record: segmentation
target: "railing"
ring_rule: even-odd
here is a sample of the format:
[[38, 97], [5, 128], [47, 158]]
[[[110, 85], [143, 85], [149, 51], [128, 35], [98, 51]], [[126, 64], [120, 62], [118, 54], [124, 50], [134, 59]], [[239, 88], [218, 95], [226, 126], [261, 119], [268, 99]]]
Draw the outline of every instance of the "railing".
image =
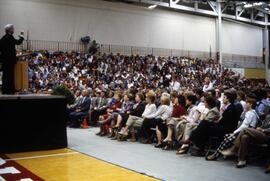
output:
[[[195, 51], [184, 50], [174, 49], [156, 48], [142, 47], [131, 46], [113, 45], [108, 45], [102, 44], [101, 43], [100, 48], [101, 53], [112, 53], [114, 54], [119, 53], [125, 55], [146, 55], [165, 56], [182, 56], [196, 58], [196, 57], [204, 59], [209, 58], [210, 58], [210, 54], [209, 52]], [[216, 57], [216, 53], [211, 53], [211, 58], [215, 59]]]
[[233, 54], [223, 54], [223, 58], [222, 56], [223, 61], [223, 65], [227, 66], [231, 68], [264, 68], [265, 64], [264, 65], [262, 57], [254, 56], [248, 56]]
[[[178, 56], [195, 58], [206, 59], [211, 58], [216, 60], [216, 52], [209, 52], [197, 51], [174, 49], [157, 48], [143, 47], [130, 46], [120, 45], [114, 45], [100, 44], [99, 47], [100, 52], [108, 54], [111, 53], [115, 54], [119, 53], [123, 55], [144, 55], [167, 56]], [[24, 41], [22, 45], [17, 47], [19, 51], [24, 50], [38, 51], [39, 50], [58, 51], [71, 52], [69, 51], [87, 52], [89, 47], [83, 43], [75, 42], [61, 42], [55, 41], [33, 40]], [[223, 54], [223, 65], [228, 67], [255, 68], [263, 68], [264, 66], [262, 59], [262, 57], [256, 56], [251, 56], [231, 54]]]
[[[196, 51], [185, 50], [173, 49], [158, 48], [140, 47], [132, 46], [118, 45], [114, 45], [100, 44], [99, 46], [101, 53], [108, 53], [106, 54], [112, 53], [114, 54], [119, 53], [125, 55], [145, 55], [166, 56], [182, 56], [196, 58], [201, 58], [203, 59], [210, 58], [210, 52]], [[73, 51], [86, 52], [88, 48], [89, 47], [82, 43], [66, 42], [48, 41], [40, 40], [29, 40], [24, 42], [22, 45], [17, 47], [18, 51], [27, 50], [36, 51], [40, 50], [57, 51], [69, 51], [67, 52]], [[216, 58], [216, 54], [217, 53], [213, 52], [211, 54], [211, 58], [215, 59]]]
[[41, 50], [56, 51], [63, 51], [67, 52], [71, 51], [86, 52], [87, 50], [87, 46], [81, 43], [69, 42], [48, 41], [42, 40], [30, 40], [28, 41], [24, 41], [22, 45], [17, 47], [19, 51], [24, 50], [37, 51]]

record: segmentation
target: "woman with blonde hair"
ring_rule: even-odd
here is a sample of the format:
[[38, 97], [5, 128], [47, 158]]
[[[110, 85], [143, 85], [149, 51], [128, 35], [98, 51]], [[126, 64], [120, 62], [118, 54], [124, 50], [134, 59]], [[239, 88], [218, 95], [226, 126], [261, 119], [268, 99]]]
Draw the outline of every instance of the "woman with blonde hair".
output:
[[167, 96], [162, 96], [160, 101], [160, 105], [155, 113], [145, 116], [145, 118], [142, 125], [142, 131], [141, 129], [142, 136], [143, 138], [142, 143], [146, 144], [151, 142], [150, 138], [152, 133], [151, 128], [156, 128], [157, 125], [162, 122], [166, 122], [167, 119], [171, 116], [172, 110], [170, 106], [170, 98]]

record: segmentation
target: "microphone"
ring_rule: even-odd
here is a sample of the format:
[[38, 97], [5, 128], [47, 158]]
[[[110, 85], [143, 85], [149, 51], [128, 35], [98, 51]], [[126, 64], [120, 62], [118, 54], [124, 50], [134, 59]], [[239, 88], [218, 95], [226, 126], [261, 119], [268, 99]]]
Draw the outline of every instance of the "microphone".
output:
[[19, 32], [21, 33], [17, 36], [20, 38], [23, 38], [24, 40], [24, 32]]

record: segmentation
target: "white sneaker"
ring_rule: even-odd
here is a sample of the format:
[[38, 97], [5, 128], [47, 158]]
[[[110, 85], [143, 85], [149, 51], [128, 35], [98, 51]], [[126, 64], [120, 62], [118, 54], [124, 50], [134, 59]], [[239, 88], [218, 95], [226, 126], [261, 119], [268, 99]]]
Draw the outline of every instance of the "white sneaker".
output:
[[238, 168], [242, 168], [246, 166], [247, 165], [246, 161], [238, 161], [237, 165], [235, 166]]

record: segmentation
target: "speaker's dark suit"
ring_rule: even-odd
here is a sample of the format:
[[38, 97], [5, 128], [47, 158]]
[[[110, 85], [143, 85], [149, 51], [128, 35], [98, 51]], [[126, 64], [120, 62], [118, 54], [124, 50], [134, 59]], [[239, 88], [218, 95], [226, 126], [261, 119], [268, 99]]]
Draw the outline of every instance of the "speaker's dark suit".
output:
[[2, 93], [5, 94], [14, 94], [15, 92], [15, 79], [14, 75], [16, 60], [17, 62], [16, 53], [16, 49], [15, 45], [20, 45], [23, 41], [24, 40], [22, 37], [18, 40], [17, 40], [12, 36], [14, 35], [6, 34], [1, 38], [0, 43], [0, 60], [2, 63], [3, 74], [2, 81]]

